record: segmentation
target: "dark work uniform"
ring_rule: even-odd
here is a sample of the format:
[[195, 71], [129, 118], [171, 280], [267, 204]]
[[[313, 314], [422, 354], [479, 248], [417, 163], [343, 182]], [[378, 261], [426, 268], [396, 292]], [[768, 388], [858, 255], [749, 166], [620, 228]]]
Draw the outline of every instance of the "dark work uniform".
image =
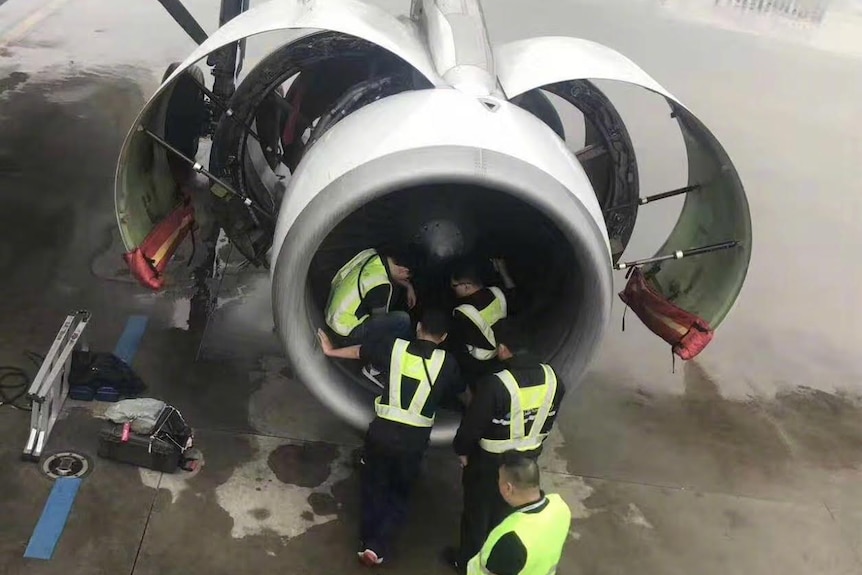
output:
[[[455, 312], [447, 341], [447, 349], [452, 350], [456, 357], [466, 380], [472, 388], [474, 383], [483, 376], [503, 369], [503, 365], [496, 357], [485, 361], [477, 359], [469, 354], [467, 350], [467, 345], [488, 349], [489, 343], [478, 327], [466, 316], [460, 312]], [[494, 294], [487, 288], [483, 288], [470, 296], [463, 298], [456, 299], [455, 306], [466, 304], [472, 305], [478, 310], [485, 308], [494, 300]], [[514, 288], [509, 290], [501, 288], [506, 299], [507, 305], [507, 317], [500, 320], [492, 327], [497, 335], [501, 327], [505, 327], [509, 316], [518, 313], [518, 307], [519, 299]], [[503, 342], [498, 339], [498, 344]]]
[[[493, 374], [481, 379], [476, 386], [476, 392], [464, 416], [453, 443], [455, 453], [468, 456], [468, 464], [462, 472], [463, 504], [461, 524], [461, 543], [458, 559], [460, 565], [464, 565], [480, 550], [488, 534], [512, 511], [499, 494], [498, 475], [501, 456], [484, 450], [479, 445], [480, 439], [505, 439], [508, 435], [508, 423], [511, 406], [511, 397], [503, 383]], [[545, 379], [539, 360], [529, 354], [521, 354], [501, 363], [511, 372], [522, 387], [543, 384]], [[541, 432], [546, 433], [552, 429], [565, 391], [564, 384], [557, 375], [557, 386], [551, 410]], [[542, 450], [541, 446], [524, 454], [538, 459]]]
[[[360, 537], [362, 549], [372, 549], [380, 557], [387, 555], [390, 540], [404, 518], [411, 488], [420, 470], [422, 459], [429, 442], [432, 427], [416, 427], [378, 417], [370, 423], [366, 436], [361, 469], [361, 514]], [[430, 417], [434, 415], [445, 395], [462, 393], [463, 387], [458, 364], [448, 352], [422, 411], [423, 416]], [[388, 398], [390, 381], [388, 372], [395, 338], [386, 338], [363, 345], [360, 350], [361, 360], [380, 366], [383, 372], [380, 378], [385, 384], [382, 396]], [[407, 348], [408, 353], [430, 359], [436, 347], [431, 341], [415, 340]], [[402, 405], [409, 405], [419, 382], [405, 377], [402, 381]]]

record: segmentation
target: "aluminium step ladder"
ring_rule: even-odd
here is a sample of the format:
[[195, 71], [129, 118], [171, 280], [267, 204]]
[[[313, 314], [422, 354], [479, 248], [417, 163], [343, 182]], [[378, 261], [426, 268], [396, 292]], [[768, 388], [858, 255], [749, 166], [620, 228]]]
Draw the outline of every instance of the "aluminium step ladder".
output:
[[77, 347], [86, 348], [82, 335], [91, 317], [91, 312], [84, 310], [79, 310], [67, 316], [31, 385], [28, 392], [32, 407], [30, 433], [21, 458], [27, 461], [38, 461], [53, 427], [57, 420], [69, 391], [69, 384], [68, 380], [71, 366], [72, 351]]

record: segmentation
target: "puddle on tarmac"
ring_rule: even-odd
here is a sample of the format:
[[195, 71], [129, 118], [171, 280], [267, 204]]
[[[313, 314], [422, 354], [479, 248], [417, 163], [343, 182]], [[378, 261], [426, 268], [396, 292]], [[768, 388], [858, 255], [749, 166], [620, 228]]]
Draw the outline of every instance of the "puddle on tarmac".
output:
[[307, 443], [298, 445], [283, 445], [277, 448], [269, 455], [267, 463], [279, 481], [288, 484], [309, 488], [315, 488], [324, 483], [331, 474], [331, 465], [338, 456], [338, 449], [335, 445], [323, 443], [314, 444]]
[[21, 72], [13, 72], [4, 77], [0, 77], [0, 95], [7, 91], [12, 90], [27, 81], [29, 77], [28, 74]]

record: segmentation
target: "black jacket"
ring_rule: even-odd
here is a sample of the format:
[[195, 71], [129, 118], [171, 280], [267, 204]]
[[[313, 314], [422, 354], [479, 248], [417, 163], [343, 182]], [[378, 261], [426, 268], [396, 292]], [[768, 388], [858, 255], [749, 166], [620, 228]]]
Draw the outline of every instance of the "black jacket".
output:
[[[372, 441], [382, 448], [394, 451], [421, 450], [426, 448], [430, 437], [431, 428], [415, 427], [376, 417], [369, 426], [367, 440]], [[451, 396], [461, 393], [464, 388], [458, 365], [453, 356], [448, 352], [425, 405], [428, 416], [437, 411], [441, 403]], [[360, 356], [362, 361], [371, 363], [383, 370], [378, 379], [385, 384], [382, 394], [389, 396], [389, 369], [395, 338], [390, 337], [361, 345]], [[431, 342], [422, 340], [413, 340], [407, 349], [410, 353], [429, 359], [437, 347]], [[415, 390], [404, 384], [402, 393], [412, 395]]]
[[[453, 443], [454, 450], [459, 455], [470, 455], [480, 448], [479, 441], [491, 431], [494, 419], [506, 419], [509, 414], [511, 405], [510, 395], [501, 380], [495, 375], [487, 375], [477, 382], [473, 398], [463, 418]], [[512, 373], [521, 386], [528, 385], [539, 385], [544, 383], [544, 373], [538, 359], [527, 354], [522, 354], [500, 363]], [[557, 387], [551, 410], [542, 432], [549, 432], [555, 423], [559, 408], [565, 393], [565, 384], [557, 375]], [[541, 451], [541, 447], [535, 451], [537, 456]]]

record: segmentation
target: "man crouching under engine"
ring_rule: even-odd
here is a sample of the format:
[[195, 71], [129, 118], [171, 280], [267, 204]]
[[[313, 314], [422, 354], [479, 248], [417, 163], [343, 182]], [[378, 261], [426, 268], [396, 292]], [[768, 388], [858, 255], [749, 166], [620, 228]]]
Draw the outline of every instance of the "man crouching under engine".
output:
[[[385, 254], [373, 249], [366, 249], [358, 254], [341, 268], [332, 280], [330, 292], [326, 307], [325, 320], [330, 329], [342, 339], [339, 343], [346, 345], [362, 344], [386, 336], [405, 339], [411, 336], [411, 318], [405, 309], [412, 309], [416, 303], [416, 295], [410, 279], [411, 271], [406, 264], [406, 257], [400, 254]], [[365, 376], [379, 386], [384, 387], [377, 377], [384, 366], [368, 363], [362, 370]]]
[[323, 351], [329, 357], [360, 360], [384, 367], [385, 385], [382, 393], [375, 401], [376, 416], [369, 426], [360, 463], [361, 501], [360, 543], [357, 553], [361, 562], [368, 566], [380, 565], [388, 552], [391, 539], [404, 517], [411, 489], [419, 473], [422, 460], [428, 445], [438, 406], [447, 394], [458, 394], [464, 391], [458, 366], [453, 356], [438, 347], [447, 337], [449, 316], [442, 311], [430, 309], [423, 312], [416, 330], [416, 338], [411, 340], [389, 337], [348, 347], [335, 348], [323, 330], [317, 330]]

